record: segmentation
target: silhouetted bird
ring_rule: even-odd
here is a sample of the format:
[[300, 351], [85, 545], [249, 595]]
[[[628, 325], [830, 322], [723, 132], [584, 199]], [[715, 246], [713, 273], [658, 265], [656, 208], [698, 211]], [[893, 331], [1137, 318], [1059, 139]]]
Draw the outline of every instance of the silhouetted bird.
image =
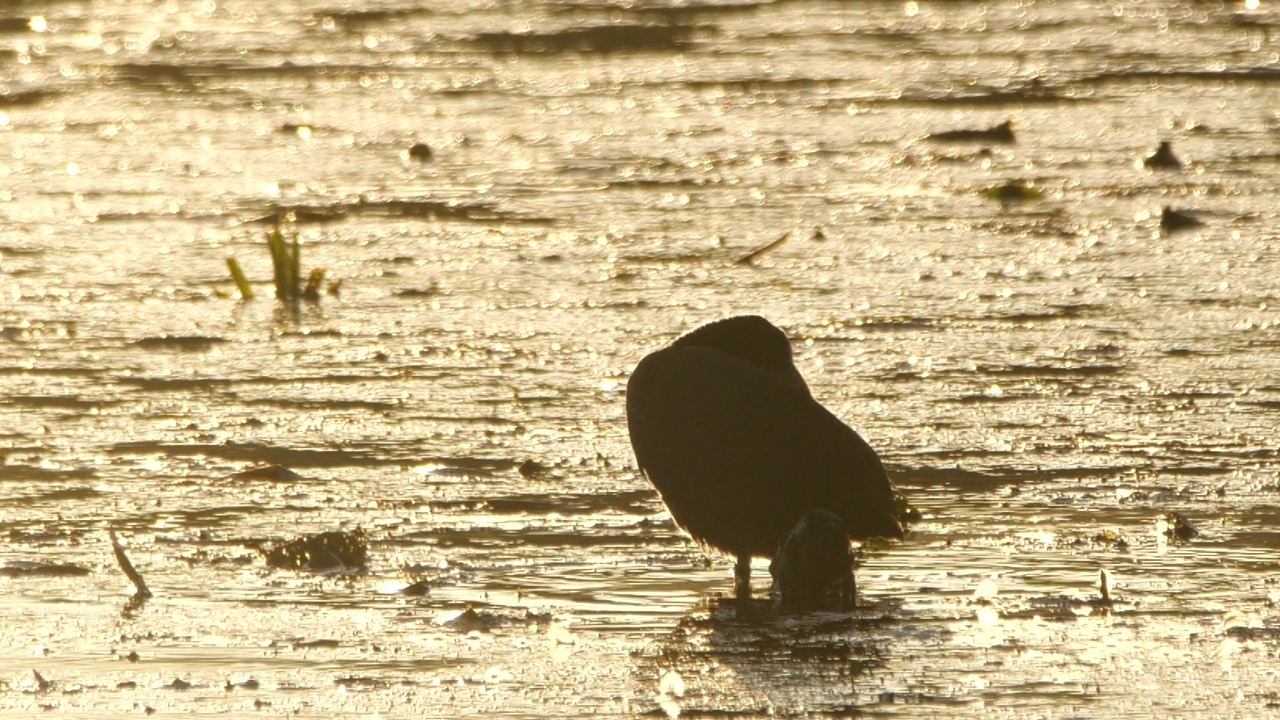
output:
[[1182, 162], [1174, 155], [1170, 141], [1162, 141], [1155, 152], [1144, 160], [1144, 164], [1147, 168], [1154, 169], [1178, 169], [1182, 167]]
[[850, 539], [903, 536], [892, 487], [878, 455], [862, 438], [811, 397], [807, 385], [793, 363], [789, 340], [782, 331], [760, 316], [738, 316], [704, 325], [640, 360], [627, 386], [627, 413], [630, 437], [640, 468], [657, 489], [676, 522], [701, 543], [735, 555], [736, 594], [749, 597], [750, 557], [771, 557], [807, 511], [820, 508], [841, 517]]
[[782, 543], [772, 560], [770, 570], [773, 580], [772, 596], [775, 607], [782, 612], [799, 612], [819, 610], [846, 611], [854, 607], [855, 600], [854, 559], [844, 518], [824, 510], [814, 509], [805, 514]]

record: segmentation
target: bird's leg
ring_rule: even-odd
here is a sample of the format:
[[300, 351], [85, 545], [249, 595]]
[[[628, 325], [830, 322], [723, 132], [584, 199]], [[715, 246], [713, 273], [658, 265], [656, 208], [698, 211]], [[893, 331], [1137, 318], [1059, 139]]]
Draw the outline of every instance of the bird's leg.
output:
[[854, 573], [854, 566], [850, 565], [847, 574], [841, 578], [840, 593], [839, 603], [841, 611], [849, 612], [856, 608], [856, 583]]
[[737, 559], [734, 570], [735, 584], [735, 595], [738, 600], [749, 600], [751, 596], [750, 576], [751, 568], [751, 557], [750, 553], [739, 553]]

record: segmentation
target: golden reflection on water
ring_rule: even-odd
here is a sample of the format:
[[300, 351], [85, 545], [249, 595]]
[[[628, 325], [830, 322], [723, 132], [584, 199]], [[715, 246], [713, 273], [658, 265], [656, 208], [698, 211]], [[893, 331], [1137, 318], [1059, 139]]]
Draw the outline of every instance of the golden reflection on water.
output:
[[[1202, 715], [1261, 712], [1275, 705], [1277, 515], [1274, 194], [1271, 8], [1255, 3], [1134, 10], [1082, 4], [744, 4], [732, 7], [388, 3], [360, 9], [292, 0], [267, 6], [237, 2], [0, 10], [0, 40], [14, 61], [0, 79], [4, 236], [0, 241], [0, 538], [5, 648], [0, 655], [0, 709], [103, 717], [135, 712], [553, 716], [577, 714]], [[723, 600], [730, 570], [686, 541], [633, 466], [621, 411], [623, 382], [641, 355], [706, 319], [761, 311], [789, 332], [814, 393], [873, 442], [923, 519], [903, 544], [863, 549], [855, 616], [783, 618]], [[373, 565], [366, 575], [268, 570], [254, 546], [338, 528], [368, 531]], [[299, 224], [307, 267], [326, 267], [343, 291], [293, 312], [272, 302], [263, 233], [281, 215]], [[156, 597], [132, 604], [105, 537], [119, 531]], [[1018, 142], [987, 147], [930, 143], [929, 133], [990, 127], [1013, 119]], [[1140, 164], [1165, 139], [1189, 162], [1180, 173], [1155, 173]], [[238, 303], [224, 264], [233, 255], [264, 293]], [[1044, 190], [1037, 202], [1001, 205], [983, 193], [1015, 182]], [[1158, 220], [1168, 205], [1196, 213], [1205, 225], [1172, 234]], [[792, 238], [745, 265], [734, 262], [790, 231]], [[1181, 538], [1173, 512], [1189, 518], [1199, 534]], [[430, 162], [409, 161], [416, 142], [432, 148]], [[276, 463], [293, 473], [239, 474]]]

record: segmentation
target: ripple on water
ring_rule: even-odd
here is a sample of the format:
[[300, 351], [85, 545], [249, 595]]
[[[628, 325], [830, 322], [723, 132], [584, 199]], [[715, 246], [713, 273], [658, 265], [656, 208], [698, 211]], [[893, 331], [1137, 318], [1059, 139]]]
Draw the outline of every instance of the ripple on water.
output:
[[[597, 715], [1251, 715], [1275, 708], [1277, 483], [1274, 151], [1269, 42], [1277, 9], [1171, 2], [1160, 17], [1090, 4], [683, 3], [679, 4], [400, 2], [353, 10], [301, 0], [274, 4], [98, 4], [45, 15], [0, 10], [18, 72], [0, 96], [6, 172], [24, 181], [0, 192], [8, 229], [0, 252], [0, 600], [5, 608], [0, 708], [20, 714], [247, 713], [455, 716], [459, 709], [505, 717]], [[763, 312], [787, 331], [813, 392], [872, 441], [921, 518], [906, 541], [859, 550], [857, 613], [778, 618], [765, 605], [730, 602], [731, 563], [688, 542], [633, 465], [621, 405], [626, 376], [638, 358], [692, 326], [740, 312]], [[343, 291], [292, 311], [272, 301], [264, 233], [282, 219], [298, 231], [308, 267], [326, 267]], [[325, 533], [361, 531], [369, 539], [364, 570], [269, 567], [257, 549]], [[113, 560], [107, 531], [118, 531], [155, 596], [141, 603]], [[962, 146], [924, 142], [941, 129], [989, 129], [1012, 119], [1018, 142], [970, 133]], [[1181, 173], [1153, 173], [1140, 164], [1165, 139], [1187, 160]], [[1160, 234], [1164, 206], [1192, 209], [1207, 222], [1190, 233]], [[239, 303], [225, 265], [233, 255], [263, 293]], [[984, 191], [1030, 185], [1039, 201], [1003, 206]], [[1163, 532], [1176, 512], [1200, 531], [1186, 540]], [[406, 157], [416, 143], [432, 148], [430, 163]]]

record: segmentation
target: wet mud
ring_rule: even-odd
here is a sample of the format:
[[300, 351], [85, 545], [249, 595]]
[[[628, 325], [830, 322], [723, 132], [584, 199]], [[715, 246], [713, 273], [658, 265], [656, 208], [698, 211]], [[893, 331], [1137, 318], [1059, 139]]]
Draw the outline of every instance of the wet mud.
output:
[[[322, 2], [103, 3], [64, 0], [0, 7], [0, 214], [0, 709], [5, 715], [498, 716], [1259, 717], [1280, 706], [1280, 525], [1277, 234], [1276, 8], [1266, 3], [843, 3], [386, 2], [369, 9]], [[711, 319], [758, 312], [785, 330], [813, 395], [871, 443], [917, 516], [905, 540], [860, 547], [852, 611], [777, 614], [768, 598], [767, 560], [755, 564], [754, 601], [732, 600], [732, 561], [689, 542], [635, 466], [624, 417], [626, 379], [641, 357]], [[291, 306], [275, 300], [266, 235], [280, 222], [341, 292]], [[152, 596], [141, 599], [114, 554], [113, 534]], [[226, 258], [237, 258], [257, 297], [242, 302]], [[1167, 140], [1178, 167], [1145, 164]]]

